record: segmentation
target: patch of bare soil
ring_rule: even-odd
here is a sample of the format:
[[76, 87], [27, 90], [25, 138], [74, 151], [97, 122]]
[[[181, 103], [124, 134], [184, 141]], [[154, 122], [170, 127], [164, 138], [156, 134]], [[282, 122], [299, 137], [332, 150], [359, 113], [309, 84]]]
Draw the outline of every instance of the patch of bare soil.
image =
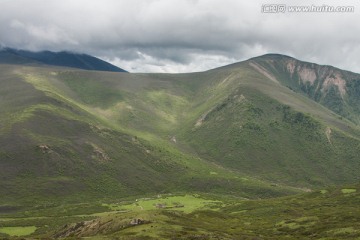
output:
[[270, 80], [274, 82], [279, 83], [277, 79], [265, 69], [256, 63], [254, 62], [250, 62], [249, 65], [251, 66], [266, 77], [270, 79]]
[[130, 219], [118, 220], [115, 218], [108, 220], [103, 220], [99, 218], [92, 220], [88, 221], [84, 221], [72, 224], [67, 224], [58, 231], [52, 236], [55, 238], [63, 238], [74, 237], [76, 238], [81, 237], [94, 236], [98, 234], [108, 234], [122, 230], [126, 228], [133, 227], [144, 224], [150, 223], [151, 222], [146, 220], [135, 218], [137, 219]]
[[327, 127], [325, 131], [325, 133], [329, 143], [332, 144], [331, 139], [331, 135], [332, 131], [330, 127]]

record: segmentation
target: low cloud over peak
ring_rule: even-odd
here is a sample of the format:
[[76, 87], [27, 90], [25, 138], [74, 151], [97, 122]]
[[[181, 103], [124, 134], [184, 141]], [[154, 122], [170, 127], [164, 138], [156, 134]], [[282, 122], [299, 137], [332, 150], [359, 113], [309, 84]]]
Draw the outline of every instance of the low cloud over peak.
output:
[[[354, 12], [344, 13], [336, 12], [304, 12], [262, 13], [262, 6], [273, 3], [267, 0], [251, 2], [232, 0], [223, 1], [217, 0], [122, 0], [87, 1], [83, 0], [72, 1], [68, 0], [19, 0], [15, 1], [0, 0], [0, 45], [29, 50], [51, 50], [55, 51], [66, 50], [82, 52], [100, 57], [132, 72], [184, 72], [205, 70], [270, 52], [277, 52], [293, 56], [304, 60], [333, 65], [360, 73], [360, 66], [358, 58], [360, 54], [360, 26], [356, 24], [360, 19], [360, 2], [351, 0], [345, 2], [333, 1], [291, 1], [291, 5], [301, 6], [322, 5], [336, 6], [341, 5], [354, 6]], [[281, 1], [277, 3], [290, 5], [290, 1]]]

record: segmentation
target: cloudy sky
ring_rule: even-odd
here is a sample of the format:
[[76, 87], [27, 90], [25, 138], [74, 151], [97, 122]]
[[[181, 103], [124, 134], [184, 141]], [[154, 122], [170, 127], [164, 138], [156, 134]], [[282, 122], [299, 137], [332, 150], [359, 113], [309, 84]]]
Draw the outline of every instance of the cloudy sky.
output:
[[[250, 1], [242, 0], [0, 0], [0, 44], [4, 46], [32, 50], [51, 50], [56, 51], [67, 50], [85, 53], [99, 57], [131, 72], [189, 72], [206, 70], [267, 53], [282, 53], [303, 60], [332, 65], [360, 73], [360, 1], [356, 0], [300, 0], [254, 0]], [[302, 6], [353, 6], [355, 11], [350, 13], [310, 12], [289, 12], [288, 7], [293, 5]], [[262, 8], [268, 4], [286, 4], [285, 12], [275, 13], [263, 13]]]

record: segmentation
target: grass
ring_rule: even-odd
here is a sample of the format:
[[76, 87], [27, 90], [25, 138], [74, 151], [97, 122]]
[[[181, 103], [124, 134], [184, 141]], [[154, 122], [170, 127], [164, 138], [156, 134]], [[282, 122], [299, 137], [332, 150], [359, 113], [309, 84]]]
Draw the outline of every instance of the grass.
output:
[[280, 222], [275, 224], [276, 227], [281, 228], [288, 228], [292, 230], [293, 230], [301, 228], [308, 228], [317, 223], [318, 222], [318, 218], [316, 217], [300, 217], [302, 218], [288, 220], [284, 220]]
[[[293, 93], [289, 90], [268, 81], [243, 63], [235, 70], [222, 69], [203, 73], [174, 75], [170, 74], [126, 74], [102, 73], [72, 70], [23, 67], [17, 70], [11, 85], [6, 81], [2, 81], [2, 89], [13, 87], [26, 92], [14, 98], [6, 94], [9, 103], [2, 108], [5, 113], [0, 116], [4, 122], [2, 143], [13, 142], [17, 143], [1, 150], [0, 154], [7, 162], [21, 165], [19, 172], [5, 171], [6, 180], [16, 176], [17, 181], [3, 181], [4, 186], [16, 186], [20, 195], [11, 199], [26, 199], [30, 202], [50, 193], [56, 200], [66, 188], [71, 189], [68, 196], [77, 199], [90, 198], [95, 200], [104, 196], [111, 198], [138, 195], [143, 193], [200, 192], [235, 195], [248, 198], [271, 197], [299, 192], [302, 188], [316, 188], [331, 184], [348, 183], [354, 181], [355, 172], [360, 168], [357, 160], [357, 138], [345, 134], [332, 125], [331, 141], [334, 146], [329, 146], [324, 123], [333, 116], [317, 105]], [[339, 159], [347, 159], [347, 167], [338, 172]], [[36, 176], [37, 180], [30, 187], [36, 191], [29, 191], [26, 184]], [[50, 152], [44, 153], [38, 148], [42, 145], [50, 146]], [[9, 187], [4, 188], [4, 196], [11, 196]], [[3, 68], [5, 74], [13, 74], [9, 69]], [[31, 101], [24, 100], [29, 96], [34, 96]], [[195, 126], [199, 118], [203, 124]], [[21, 156], [29, 156], [26, 162]], [[289, 106], [282, 104], [286, 100]], [[314, 111], [322, 114], [313, 115]], [[285, 149], [279, 150], [280, 144]]]
[[[117, 203], [75, 204], [77, 205], [67, 204], [59, 206], [38, 206], [32, 209], [22, 209], [37, 218], [21, 216], [20, 212], [2, 217], [1, 224], [9, 228], [28, 226], [37, 226], [37, 230], [31, 235], [36, 238], [48, 238], [61, 233], [73, 237], [83, 237], [94, 239], [132, 238], [137, 239], [187, 239], [195, 237], [202, 239], [232, 239], [236, 238], [289, 239], [355, 239], [360, 237], [360, 229], [358, 223], [360, 214], [358, 209], [359, 199], [359, 192], [354, 192], [351, 198], [342, 193], [341, 188], [330, 188], [325, 195], [319, 191], [278, 198], [255, 200], [245, 200], [227, 196], [211, 195], [165, 195], [152, 198], [138, 198], [137, 201], [130, 200]], [[144, 220], [144, 224], [136, 225], [129, 224], [134, 219]], [[166, 204], [166, 208], [157, 208], [153, 205], [159, 203]], [[348, 187], [352, 189], [358, 189], [358, 185]]]
[[26, 227], [4, 227], [0, 228], [0, 233], [2, 233], [6, 234], [10, 236], [26, 236], [31, 234], [35, 232], [36, 231], [36, 227], [34, 226], [28, 226]]
[[116, 204], [108, 205], [103, 206], [108, 206], [111, 210], [116, 211], [124, 211], [128, 210], [133, 211], [142, 211], [153, 210], [158, 208], [162, 209], [177, 210], [186, 213], [190, 213], [196, 210], [203, 209], [207, 209], [217, 205], [222, 202], [217, 201], [209, 200], [202, 198], [198, 196], [190, 195], [186, 195], [182, 196], [169, 196], [163, 197], [159, 196], [158, 198], [152, 199], [137, 199], [134, 203], [126, 205], [114, 205]]
[[[188, 142], [196, 151], [198, 155], [205, 159], [211, 159], [217, 163], [232, 169], [236, 169], [248, 175], [253, 172], [265, 179], [276, 182], [286, 182], [290, 184], [307, 186], [328, 184], [332, 181], [343, 181], [348, 176], [354, 177], [356, 172], [340, 174], [336, 169], [338, 156], [344, 153], [344, 149], [333, 148], [329, 145], [323, 124], [313, 116], [299, 112], [270, 98], [251, 88], [240, 88], [211, 111], [207, 113], [202, 125], [182, 132], [180, 140]], [[334, 131], [332, 137], [338, 146], [346, 146], [342, 133]], [[347, 149], [346, 154], [353, 154], [348, 159], [356, 165], [355, 153], [357, 149], [352, 150]], [[307, 155], [306, 159], [301, 156], [305, 151]], [[349, 179], [350, 183], [356, 179]], [[351, 143], [356, 144], [356, 140]], [[278, 146], [282, 146], [281, 150]]]
[[353, 234], [357, 234], [359, 231], [360, 230], [356, 230], [352, 227], [345, 227], [347, 228], [342, 228], [331, 230], [328, 232], [337, 236], [341, 235], [346, 236]]
[[341, 192], [345, 194], [355, 193], [357, 190], [358, 189], [354, 189], [344, 188], [345, 189], [341, 189]]
[[94, 106], [104, 108], [110, 107], [116, 103], [123, 100], [122, 94], [109, 86], [106, 86], [106, 82], [103, 82], [99, 79], [91, 80], [93, 79], [85, 79], [79, 78], [74, 81], [72, 74], [62, 73], [61, 77], [66, 85], [72, 90], [76, 93], [83, 103]]

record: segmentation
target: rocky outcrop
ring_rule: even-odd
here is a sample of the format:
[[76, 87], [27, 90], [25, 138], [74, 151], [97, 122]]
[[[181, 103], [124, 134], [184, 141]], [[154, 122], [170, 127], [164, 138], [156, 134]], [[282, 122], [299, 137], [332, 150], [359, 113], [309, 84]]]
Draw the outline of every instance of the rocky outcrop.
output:
[[256, 70], [264, 75], [272, 81], [276, 80], [285, 86], [296, 92], [303, 94], [338, 114], [360, 125], [360, 108], [358, 107], [360, 104], [360, 75], [352, 72], [346, 71], [327, 65], [319, 65], [314, 63], [304, 62], [287, 56], [276, 54], [270, 54], [250, 60], [249, 65]]
[[138, 218], [130, 219], [132, 220], [126, 219], [119, 220], [116, 218], [111, 218], [110, 220], [106, 220], [98, 218], [99, 219], [95, 219], [88, 221], [84, 221], [76, 223], [70, 224], [65, 225], [52, 236], [54, 238], [78, 238], [83, 237], [94, 236], [98, 234], [107, 234], [122, 230], [130, 227], [134, 227], [140, 225], [150, 223], [150, 221]]

